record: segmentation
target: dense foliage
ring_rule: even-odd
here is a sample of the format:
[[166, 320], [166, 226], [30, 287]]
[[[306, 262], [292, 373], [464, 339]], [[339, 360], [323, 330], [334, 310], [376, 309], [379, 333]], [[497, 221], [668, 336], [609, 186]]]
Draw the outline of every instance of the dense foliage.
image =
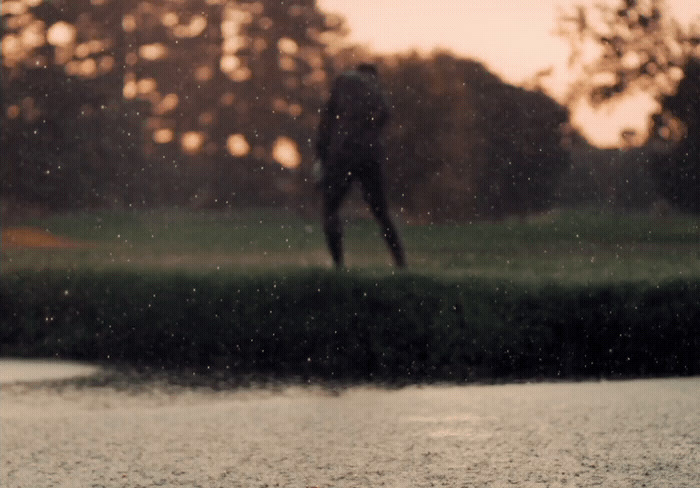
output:
[[696, 213], [700, 212], [700, 58], [694, 58], [688, 62], [684, 68], [684, 77], [680, 82], [675, 94], [666, 96], [662, 99], [663, 114], [655, 119], [655, 129], [662, 134], [665, 128], [671, 135], [670, 125], [676, 127], [676, 142], [667, 150], [656, 157], [656, 169], [659, 174], [659, 192], [676, 206], [684, 210]]
[[470, 278], [452, 280], [406, 274], [380, 277], [312, 270], [288, 275], [277, 274], [197, 276], [179, 272], [152, 274], [133, 272], [24, 272], [0, 277], [0, 355], [58, 357], [175, 371], [188, 370], [202, 373], [354, 381], [466, 381], [475, 379], [605, 377], [697, 374], [700, 369], [700, 303], [697, 282], [673, 281], [654, 286], [643, 283], [584, 285], [529, 285]]
[[504, 83], [478, 62], [459, 59], [447, 53], [437, 52], [428, 60], [415, 55], [395, 58], [386, 69], [386, 77], [395, 107], [394, 121], [390, 128], [390, 154], [387, 173], [391, 176], [391, 196], [404, 207], [424, 213], [425, 220], [466, 219], [476, 217], [498, 218], [515, 214], [523, 215], [549, 208], [554, 204], [557, 187], [563, 173], [568, 167], [568, 155], [562, 143], [567, 134], [568, 111], [543, 93], [529, 91]]
[[[3, 12], [3, 150], [12, 157], [1, 167], [3, 203], [19, 208], [28, 206], [56, 209], [153, 207], [175, 204], [192, 208], [219, 208], [264, 205], [306, 209], [315, 202], [312, 171], [318, 112], [333, 77], [343, 67], [369, 57], [356, 48], [335, 52], [346, 29], [341, 19], [320, 10], [314, 0], [292, 2], [195, 0], [158, 2], [146, 0], [80, 0], [73, 2], [15, 2]], [[555, 186], [568, 161], [560, 143], [568, 111], [543, 94], [507, 85], [480, 64], [443, 53], [429, 55], [376, 59], [387, 82], [394, 108], [389, 165], [392, 204], [428, 220], [494, 217], [540, 210], [552, 205]]]
[[[561, 18], [561, 33], [570, 39], [572, 50], [572, 64], [582, 64], [583, 73], [571, 92], [571, 99], [586, 97], [595, 104], [608, 103], [629, 94], [646, 92], [659, 102], [660, 110], [653, 118], [647, 144], [647, 152], [653, 152], [651, 168], [660, 194], [676, 207], [686, 211], [699, 212], [700, 208], [699, 180], [700, 112], [698, 104], [700, 89], [700, 26], [697, 22], [685, 27], [671, 18], [665, 0], [621, 0], [614, 5], [602, 3], [590, 10], [582, 6], [577, 7], [577, 15]], [[590, 63], [582, 60], [591, 40], [600, 47], [600, 55]]]

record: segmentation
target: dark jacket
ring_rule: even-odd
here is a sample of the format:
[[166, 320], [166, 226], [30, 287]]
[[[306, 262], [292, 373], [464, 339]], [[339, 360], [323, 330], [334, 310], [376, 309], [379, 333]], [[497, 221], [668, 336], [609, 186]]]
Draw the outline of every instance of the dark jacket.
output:
[[354, 70], [349, 70], [340, 75], [335, 81], [330, 97], [321, 114], [317, 144], [317, 155], [324, 164], [361, 159], [377, 159], [383, 146], [381, 133], [388, 117], [388, 102], [377, 77], [371, 74]]

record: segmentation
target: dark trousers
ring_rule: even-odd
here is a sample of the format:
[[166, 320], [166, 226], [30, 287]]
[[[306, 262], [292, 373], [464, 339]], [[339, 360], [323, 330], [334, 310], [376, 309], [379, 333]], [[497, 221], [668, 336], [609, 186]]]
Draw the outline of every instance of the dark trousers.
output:
[[343, 200], [350, 189], [353, 180], [358, 180], [361, 184], [363, 197], [382, 229], [384, 238], [397, 266], [405, 267], [405, 259], [403, 247], [393, 222], [388, 212], [388, 208], [384, 190], [382, 168], [379, 162], [374, 159], [350, 165], [343, 161], [337, 161], [324, 165], [324, 172], [321, 183], [323, 194], [323, 218], [324, 230], [331, 255], [337, 267], [343, 267], [342, 228], [342, 222], [339, 215], [339, 210]]

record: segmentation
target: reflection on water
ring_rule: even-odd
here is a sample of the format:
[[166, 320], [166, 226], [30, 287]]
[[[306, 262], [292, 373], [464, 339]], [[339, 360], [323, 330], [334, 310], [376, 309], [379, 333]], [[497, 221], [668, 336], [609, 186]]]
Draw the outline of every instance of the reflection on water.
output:
[[60, 380], [70, 378], [90, 376], [96, 374], [100, 369], [96, 366], [74, 362], [42, 360], [0, 359], [0, 384], [9, 384], [19, 382], [30, 382]]
[[[493, 416], [480, 416], [469, 414], [463, 415], [427, 416], [409, 416], [403, 419], [408, 425], [407, 428], [425, 430], [427, 438], [435, 438], [456, 437], [473, 440], [478, 439], [483, 439], [493, 435], [484, 431], [484, 426], [492, 424], [499, 419]], [[414, 425], [416, 424], [427, 424], [425, 425]]]

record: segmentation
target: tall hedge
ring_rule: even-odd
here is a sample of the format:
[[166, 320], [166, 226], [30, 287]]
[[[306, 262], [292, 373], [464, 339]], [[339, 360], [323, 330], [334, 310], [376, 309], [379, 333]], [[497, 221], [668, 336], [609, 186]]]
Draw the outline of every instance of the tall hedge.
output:
[[509, 379], [688, 375], [700, 372], [700, 295], [698, 282], [674, 281], [656, 285], [641, 283], [586, 285], [530, 285], [469, 278], [450, 280], [407, 274], [380, 277], [315, 270], [292, 274], [190, 276], [184, 273], [142, 274], [134, 272], [26, 273], [0, 276], [0, 356], [57, 357], [170, 370], [214, 371], [234, 375], [259, 375], [275, 378], [301, 378], [349, 381], [461, 381], [504, 378]]

